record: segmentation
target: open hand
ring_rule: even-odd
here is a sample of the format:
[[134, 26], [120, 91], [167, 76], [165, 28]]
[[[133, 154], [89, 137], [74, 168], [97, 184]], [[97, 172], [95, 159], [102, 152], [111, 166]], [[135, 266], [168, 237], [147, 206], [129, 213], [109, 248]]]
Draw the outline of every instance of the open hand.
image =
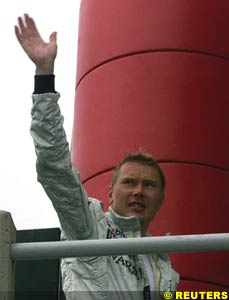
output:
[[36, 65], [36, 74], [45, 75], [49, 74], [53, 74], [54, 70], [54, 64], [57, 53], [56, 32], [52, 33], [49, 38], [49, 43], [44, 42], [37, 29], [34, 21], [28, 14], [24, 14], [24, 21], [21, 16], [18, 19], [18, 26], [15, 26], [15, 33], [18, 40], [22, 47], [29, 57]]

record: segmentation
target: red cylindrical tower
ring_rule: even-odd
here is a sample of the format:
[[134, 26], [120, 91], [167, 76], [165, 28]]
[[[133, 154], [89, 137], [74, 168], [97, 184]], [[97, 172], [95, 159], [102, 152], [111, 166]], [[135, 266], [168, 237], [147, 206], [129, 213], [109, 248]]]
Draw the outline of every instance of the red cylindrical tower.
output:
[[[229, 4], [228, 0], [215, 1], [203, 0], [184, 1], [180, 0], [157, 1], [121, 0], [82, 0], [81, 5], [79, 31], [75, 116], [72, 146], [73, 162], [78, 168], [89, 195], [103, 200], [107, 208], [107, 196], [111, 175], [111, 170], [126, 153], [135, 151], [141, 148], [151, 153], [159, 160], [167, 179], [166, 197], [162, 208], [153, 222], [150, 230], [153, 235], [162, 235], [169, 231], [173, 234], [196, 234], [229, 232], [228, 222], [229, 196], [227, 185], [229, 181], [229, 125], [228, 121], [229, 111], [229, 61]], [[229, 284], [229, 260], [228, 253], [172, 254], [172, 263], [182, 277], [179, 290], [216, 290], [225, 289]]]

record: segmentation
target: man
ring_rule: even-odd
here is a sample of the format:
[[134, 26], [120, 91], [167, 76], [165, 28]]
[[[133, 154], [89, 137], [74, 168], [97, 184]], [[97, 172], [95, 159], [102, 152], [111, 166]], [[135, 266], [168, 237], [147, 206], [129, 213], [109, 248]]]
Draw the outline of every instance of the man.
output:
[[[31, 132], [36, 149], [38, 178], [52, 202], [60, 221], [63, 239], [73, 240], [136, 237], [146, 236], [148, 227], [161, 205], [164, 197], [165, 179], [159, 166], [151, 155], [140, 153], [131, 154], [125, 157], [115, 169], [109, 193], [109, 198], [111, 205], [108, 213], [103, 212], [101, 202], [88, 197], [80, 181], [79, 174], [72, 165], [68, 145], [63, 127], [63, 120], [57, 102], [60, 96], [54, 89], [54, 64], [57, 53], [56, 33], [54, 31], [50, 36], [49, 43], [45, 43], [38, 32], [33, 19], [26, 13], [23, 20], [20, 16], [15, 31], [18, 40], [24, 50], [36, 66], [35, 87], [33, 95], [33, 102]], [[61, 261], [62, 268], [63, 286], [67, 299], [152, 299], [153, 295], [150, 291], [174, 291], [180, 277], [171, 267], [170, 261], [166, 255], [154, 255], [130, 255], [103, 257], [66, 258]]]

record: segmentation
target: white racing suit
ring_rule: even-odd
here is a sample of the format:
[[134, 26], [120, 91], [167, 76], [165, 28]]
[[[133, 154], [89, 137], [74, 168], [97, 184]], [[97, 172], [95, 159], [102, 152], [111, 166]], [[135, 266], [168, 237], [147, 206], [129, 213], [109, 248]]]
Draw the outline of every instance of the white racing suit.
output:
[[[101, 202], [88, 197], [82, 185], [78, 173], [72, 165], [69, 148], [63, 126], [63, 120], [57, 102], [60, 96], [58, 93], [46, 93], [44, 94], [33, 94], [33, 102], [31, 132], [36, 149], [38, 181], [42, 184], [58, 215], [61, 226], [63, 239], [72, 240], [100, 239], [134, 237], [140, 237], [140, 229], [139, 220], [135, 217], [122, 217], [115, 213], [111, 207], [107, 213], [103, 212]], [[67, 258], [61, 261], [63, 285], [67, 300], [117, 299], [122, 300], [149, 299], [144, 291], [148, 280], [141, 255], [118, 255], [114, 256]], [[162, 296], [165, 291], [175, 291], [180, 276], [172, 268], [168, 256], [163, 254], [152, 254], [149, 259], [153, 270], [154, 284], [156, 298]]]

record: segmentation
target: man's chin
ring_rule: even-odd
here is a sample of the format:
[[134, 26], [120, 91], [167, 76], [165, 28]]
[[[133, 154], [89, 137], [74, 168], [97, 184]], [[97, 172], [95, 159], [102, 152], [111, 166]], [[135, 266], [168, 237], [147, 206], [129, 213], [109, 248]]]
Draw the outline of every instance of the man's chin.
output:
[[145, 209], [141, 208], [131, 208], [130, 213], [135, 216], [138, 217], [143, 217], [145, 214]]
[[134, 216], [137, 217], [141, 220], [142, 219], [144, 219], [144, 215], [143, 212], [136, 211], [132, 210], [128, 215], [130, 216]]

